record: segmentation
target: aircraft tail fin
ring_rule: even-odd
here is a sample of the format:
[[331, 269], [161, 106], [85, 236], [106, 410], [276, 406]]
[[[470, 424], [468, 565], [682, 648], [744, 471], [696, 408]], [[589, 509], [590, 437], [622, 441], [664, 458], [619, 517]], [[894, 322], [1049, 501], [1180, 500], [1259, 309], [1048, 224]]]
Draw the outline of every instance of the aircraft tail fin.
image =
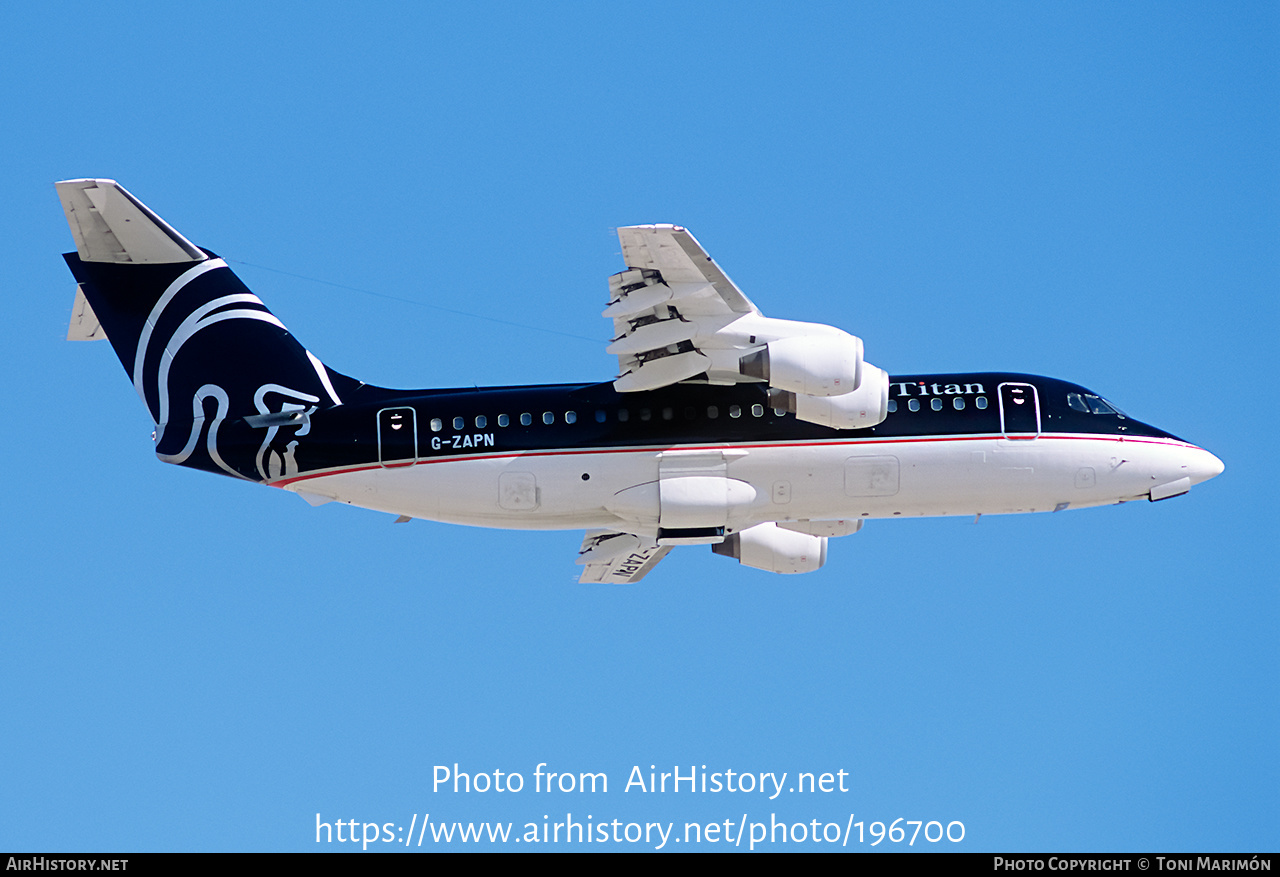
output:
[[79, 285], [70, 336], [91, 338], [106, 335], [157, 426], [157, 455], [164, 460], [262, 481], [285, 473], [284, 454], [268, 452], [285, 437], [278, 434], [288, 427], [302, 434], [311, 412], [342, 404], [342, 395], [360, 384], [327, 368], [295, 339], [282, 324], [217, 255], [195, 246], [114, 181], [85, 179], [56, 183], [77, 250], [64, 256]]

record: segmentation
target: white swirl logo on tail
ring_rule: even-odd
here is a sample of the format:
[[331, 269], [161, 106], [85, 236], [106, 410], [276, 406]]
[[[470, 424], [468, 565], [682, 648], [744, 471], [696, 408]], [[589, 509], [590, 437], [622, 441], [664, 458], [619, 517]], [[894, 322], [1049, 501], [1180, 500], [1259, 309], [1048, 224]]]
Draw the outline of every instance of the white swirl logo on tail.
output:
[[[285, 329], [283, 325], [254, 294], [246, 292], [221, 296], [199, 306], [182, 321], [165, 343], [154, 378], [158, 404], [156, 442], [162, 441], [170, 411], [169, 372], [182, 346], [200, 331], [221, 322], [240, 319], [260, 321]], [[246, 480], [252, 480], [229, 466], [221, 457], [216, 446], [217, 429], [232, 410], [226, 389], [207, 382], [197, 390], [192, 399], [193, 419], [191, 433], [183, 449], [175, 454], [157, 454], [165, 462], [183, 463], [197, 447], [205, 421], [204, 400], [212, 397], [218, 403], [214, 418], [209, 424], [207, 450], [212, 461], [227, 473]], [[190, 268], [173, 281], [153, 306], [139, 338], [132, 377], [137, 392], [146, 404], [145, 364], [156, 327], [163, 312], [183, 288], [208, 271], [228, 267], [222, 259], [212, 259]], [[298, 442], [291, 442], [282, 453], [270, 447], [281, 426], [270, 426], [255, 459], [256, 469], [264, 480], [297, 472], [294, 456]], [[272, 383], [259, 386], [254, 398], [255, 407], [260, 414], [273, 413], [264, 400], [268, 392], [283, 394], [289, 401], [281, 401], [279, 411], [304, 411], [302, 428], [294, 435], [305, 435], [310, 429], [309, 416], [319, 407], [314, 404], [308, 409], [296, 402], [318, 403], [320, 397]], [[324, 389], [336, 406], [341, 404], [324, 366], [307, 350], [306, 355]], [[250, 304], [258, 307], [218, 310], [235, 304]]]
[[[271, 445], [282, 426], [270, 425], [255, 457], [256, 468], [264, 481], [296, 475], [298, 471], [295, 454], [299, 443], [296, 439], [307, 435], [310, 430], [310, 417], [319, 407], [314, 404], [307, 406], [298, 402], [318, 403], [319, 397], [269, 382], [258, 388], [254, 398], [255, 406], [260, 414], [299, 412], [295, 440], [288, 443], [283, 451]], [[281, 401], [278, 409], [272, 409], [266, 402], [267, 393], [277, 394], [296, 401]], [[287, 428], [294, 428], [296, 424], [286, 424]]]
[[[207, 444], [207, 451], [211, 459], [221, 468], [233, 476], [246, 478], [225, 463], [217, 450], [216, 441], [218, 428], [225, 418], [229, 410], [229, 401], [226, 392], [219, 386], [207, 384], [198, 389], [193, 398], [193, 427], [187, 442], [183, 449], [176, 454], [164, 454], [157, 452], [158, 458], [165, 462], [181, 464], [191, 455], [197, 445], [204, 421], [203, 401], [207, 398], [214, 398], [218, 404], [216, 415], [209, 428]], [[159, 443], [163, 427], [157, 429], [155, 441]]]

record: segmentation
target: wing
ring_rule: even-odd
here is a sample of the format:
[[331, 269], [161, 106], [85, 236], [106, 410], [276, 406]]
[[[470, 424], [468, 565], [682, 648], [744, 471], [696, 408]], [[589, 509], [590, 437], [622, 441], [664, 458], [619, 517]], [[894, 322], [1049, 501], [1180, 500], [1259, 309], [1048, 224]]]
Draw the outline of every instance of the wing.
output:
[[672, 225], [642, 225], [617, 229], [627, 270], [610, 278], [610, 303], [602, 315], [614, 322], [615, 338], [607, 351], [619, 357], [619, 376], [614, 385], [621, 393], [648, 390], [704, 375], [713, 383], [735, 383], [738, 379], [738, 355], [724, 356], [711, 352], [739, 346], [731, 338], [714, 336], [743, 317], [759, 317], [759, 310], [737, 287], [686, 229]]
[[642, 225], [617, 229], [627, 269], [609, 279], [611, 302], [602, 314], [613, 321], [615, 336], [606, 351], [619, 357], [619, 374], [613, 383], [618, 393], [648, 391], [684, 381], [726, 385], [748, 382], [769, 384], [771, 407], [794, 413], [798, 419], [839, 429], [867, 428], [884, 420], [888, 410], [888, 374], [867, 363], [865, 381], [862, 340], [830, 325], [766, 318], [727, 276], [688, 231], [675, 225]]
[[[707, 313], [731, 312], [736, 314], [759, 313], [757, 309], [727, 276], [687, 229], [672, 225], [643, 225], [617, 229], [624, 259], [629, 268], [659, 272], [667, 284], [693, 285], [701, 288], [701, 302], [689, 301], [685, 303], [694, 314], [700, 312], [692, 305], [701, 304]], [[712, 290], [704, 289], [709, 284]]]
[[[628, 269], [610, 278], [610, 303], [602, 315], [613, 321], [615, 337], [606, 351], [619, 357], [619, 375], [613, 384], [619, 392], [647, 391], [687, 380], [722, 385], [762, 381], [778, 387], [798, 383], [804, 392], [816, 395], [840, 395], [858, 388], [861, 363], [861, 341], [832, 326], [765, 318], [686, 229], [672, 225], [642, 225], [617, 229]], [[766, 358], [782, 359], [783, 383], [772, 381]], [[792, 373], [806, 374], [799, 382], [787, 376]]]
[[625, 584], [639, 582], [671, 550], [671, 546], [659, 546], [655, 540], [627, 533], [605, 530], [594, 530], [586, 533], [576, 563], [585, 567], [578, 581], [585, 583], [608, 583]]

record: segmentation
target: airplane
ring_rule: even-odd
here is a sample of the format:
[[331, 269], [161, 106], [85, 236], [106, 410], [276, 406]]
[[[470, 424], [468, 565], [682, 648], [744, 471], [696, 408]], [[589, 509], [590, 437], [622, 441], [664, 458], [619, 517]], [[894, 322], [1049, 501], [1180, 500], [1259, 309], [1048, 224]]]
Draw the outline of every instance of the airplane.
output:
[[765, 317], [682, 226], [646, 225], [617, 228], [626, 269], [609, 278], [610, 354], [618, 356], [618, 377], [595, 383], [410, 390], [386, 389], [337, 373], [302, 346], [216, 254], [194, 245], [113, 180], [81, 179], [55, 183], [77, 249], [64, 257], [78, 284], [68, 338], [109, 340], [155, 424], [155, 451], [160, 460], [292, 491], [314, 506], [334, 501], [417, 519], [508, 529], [583, 529], [581, 583], [638, 583], [676, 545], [704, 544], [748, 567], [791, 575], [822, 568], [830, 539], [857, 533], [867, 519], [1057, 511], [1179, 496], [1225, 469], [1212, 453], [1129, 416], [1096, 393], [1074, 383], [1028, 374], [993, 372], [891, 375], [864, 360], [863, 340], [834, 327]]

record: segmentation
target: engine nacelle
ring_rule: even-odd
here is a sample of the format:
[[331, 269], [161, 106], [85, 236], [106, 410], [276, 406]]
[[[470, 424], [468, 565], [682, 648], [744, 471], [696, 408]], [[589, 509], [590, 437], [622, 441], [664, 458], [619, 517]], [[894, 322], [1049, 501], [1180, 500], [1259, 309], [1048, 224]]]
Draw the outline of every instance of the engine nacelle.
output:
[[783, 390], [775, 390], [770, 392], [770, 403], [774, 408], [791, 412], [800, 420], [837, 429], [854, 429], [871, 427], [880, 423], [887, 417], [889, 386], [888, 373], [868, 363], [863, 365], [862, 384], [856, 391], [838, 396], [818, 396], [797, 394]]
[[711, 546], [714, 553], [735, 558], [742, 564], [753, 568], [785, 574], [795, 574], [815, 571], [825, 564], [828, 538], [810, 535], [780, 528], [772, 522], [766, 522], [732, 534], [722, 542]]
[[843, 395], [858, 389], [861, 383], [863, 366], [863, 341], [844, 332], [823, 327], [836, 334], [796, 335], [769, 342], [766, 346], [743, 357], [739, 368], [743, 375], [763, 380], [773, 387], [799, 394], [822, 397]]

